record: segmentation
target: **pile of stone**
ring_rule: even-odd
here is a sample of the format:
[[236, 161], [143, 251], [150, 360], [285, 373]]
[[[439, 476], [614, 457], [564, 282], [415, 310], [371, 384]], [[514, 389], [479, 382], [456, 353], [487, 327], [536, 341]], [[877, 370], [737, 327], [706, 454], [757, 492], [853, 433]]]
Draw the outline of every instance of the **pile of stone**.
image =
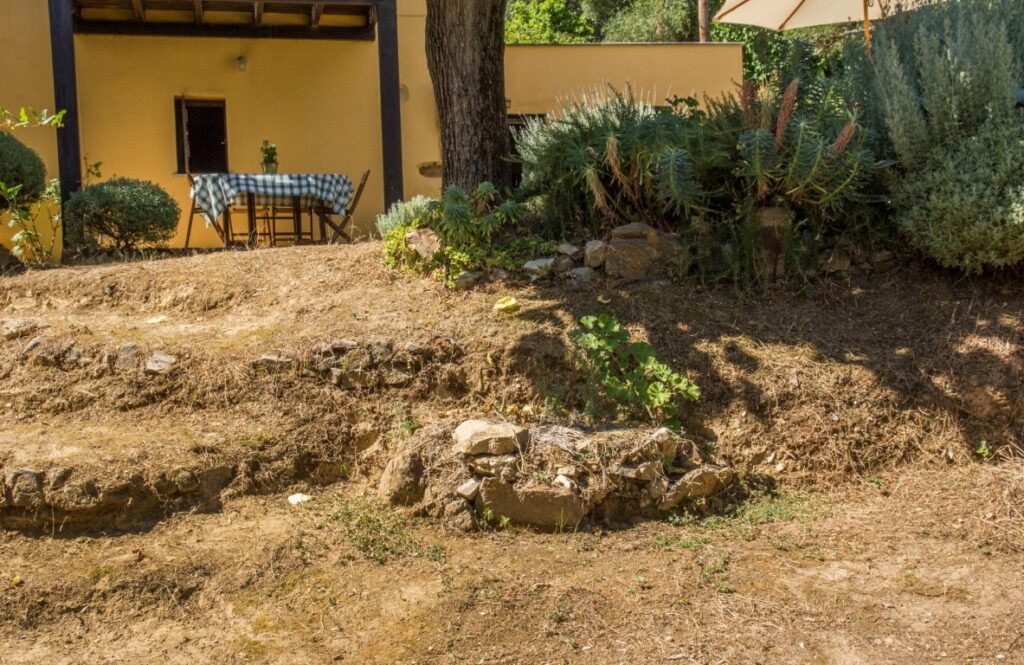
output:
[[[736, 475], [732, 469], [711, 463], [703, 456], [696, 445], [668, 429], [649, 431], [622, 429], [590, 433], [558, 426], [542, 426], [531, 431], [510, 423], [468, 419], [455, 429], [443, 454], [430, 453], [422, 443], [393, 458], [378, 484], [380, 496], [396, 504], [417, 505], [465, 528], [490, 523], [527, 525], [544, 529], [573, 529], [588, 517], [614, 524], [639, 516], [657, 518], [694, 502], [720, 494], [734, 482]], [[443, 473], [429, 467], [428, 458], [436, 465], [449, 465]]]
[[659, 231], [644, 223], [633, 223], [614, 228], [608, 241], [592, 240], [582, 248], [569, 244], [563, 244], [558, 247], [558, 257], [529, 261], [523, 267], [525, 272], [536, 278], [552, 275], [565, 277], [574, 281], [590, 281], [602, 268], [609, 277], [624, 279], [642, 279], [668, 276], [686, 250], [677, 235]]

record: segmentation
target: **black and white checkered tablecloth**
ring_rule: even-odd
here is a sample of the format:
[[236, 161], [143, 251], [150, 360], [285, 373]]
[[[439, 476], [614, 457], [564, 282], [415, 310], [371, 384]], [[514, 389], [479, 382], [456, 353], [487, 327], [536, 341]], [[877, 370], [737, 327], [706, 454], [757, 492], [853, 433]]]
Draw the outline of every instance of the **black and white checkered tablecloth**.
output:
[[243, 204], [245, 194], [253, 194], [263, 201], [271, 199], [285, 201], [297, 196], [307, 200], [312, 199], [322, 201], [338, 215], [343, 215], [353, 195], [354, 189], [351, 179], [344, 175], [332, 174], [228, 174], [195, 175], [191, 197], [206, 214], [208, 225], [215, 220], [234, 203]]

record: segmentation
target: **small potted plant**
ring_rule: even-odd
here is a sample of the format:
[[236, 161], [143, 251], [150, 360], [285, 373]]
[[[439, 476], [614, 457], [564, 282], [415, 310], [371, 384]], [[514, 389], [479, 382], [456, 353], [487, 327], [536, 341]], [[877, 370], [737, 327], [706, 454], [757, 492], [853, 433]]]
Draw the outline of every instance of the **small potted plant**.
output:
[[278, 171], [278, 157], [276, 145], [264, 139], [259, 146], [262, 157], [261, 166], [264, 174], [276, 174]]

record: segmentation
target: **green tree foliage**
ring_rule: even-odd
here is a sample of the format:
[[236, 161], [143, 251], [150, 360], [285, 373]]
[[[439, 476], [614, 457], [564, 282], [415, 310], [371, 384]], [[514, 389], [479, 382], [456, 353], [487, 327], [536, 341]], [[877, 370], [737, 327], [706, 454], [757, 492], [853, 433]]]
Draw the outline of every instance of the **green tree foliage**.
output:
[[0, 132], [0, 181], [5, 191], [10, 192], [10, 196], [0, 195], [0, 211], [8, 210], [14, 203], [12, 199], [16, 194], [19, 205], [29, 206], [40, 199], [47, 187], [45, 165], [37, 153], [25, 145], [11, 134], [6, 132]]
[[169, 241], [177, 230], [180, 216], [180, 208], [174, 199], [157, 185], [149, 182], [124, 178], [115, 178], [108, 181], [86, 187], [73, 195], [65, 205], [64, 217], [67, 222], [80, 225], [92, 242], [99, 246], [111, 245], [118, 250], [131, 249], [148, 245], [162, 245]]
[[595, 34], [595, 30], [589, 21], [581, 15], [578, 8], [566, 0], [511, 0], [508, 5], [505, 29], [507, 44], [552, 44], [581, 43], [593, 41]]

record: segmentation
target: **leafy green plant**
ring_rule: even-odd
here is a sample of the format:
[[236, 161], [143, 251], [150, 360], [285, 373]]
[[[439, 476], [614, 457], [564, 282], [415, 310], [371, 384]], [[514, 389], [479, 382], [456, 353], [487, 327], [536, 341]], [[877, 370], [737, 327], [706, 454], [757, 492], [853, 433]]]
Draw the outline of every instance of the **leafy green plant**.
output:
[[[9, 217], [8, 226], [16, 230], [11, 238], [12, 246], [12, 254], [24, 262], [40, 266], [55, 262], [55, 250], [61, 224], [61, 207], [59, 181], [53, 179], [33, 206], [22, 204], [19, 194], [21, 186], [8, 187], [0, 181], [0, 197], [9, 202]], [[46, 219], [48, 229], [45, 234], [40, 228], [41, 219]]]
[[424, 219], [429, 214], [429, 207], [432, 200], [424, 196], [417, 196], [408, 201], [400, 201], [393, 204], [385, 213], [378, 216], [376, 223], [377, 228], [382, 237], [386, 236], [394, 229], [400, 226], [410, 228], [418, 220]]
[[174, 199], [157, 185], [144, 181], [122, 178], [115, 178], [108, 181], [86, 187], [73, 195], [65, 205], [64, 216], [68, 223], [80, 225], [97, 246], [111, 245], [120, 250], [135, 248], [142, 245], [159, 245], [168, 242], [176, 231], [180, 216], [180, 208]]
[[[513, 200], [501, 200], [496, 189], [489, 183], [483, 183], [471, 193], [454, 186], [447, 189], [440, 200], [424, 199], [393, 207], [387, 215], [377, 221], [384, 234], [385, 263], [391, 267], [426, 274], [438, 274], [449, 287], [453, 286], [455, 277], [465, 271], [514, 270], [526, 260], [555, 250], [550, 244], [536, 237], [517, 235], [516, 228], [523, 214], [521, 206]], [[406, 238], [407, 234], [419, 228], [431, 229], [437, 234], [440, 248], [432, 258], [426, 259], [416, 254]]]
[[0, 131], [0, 183], [4, 188], [0, 193], [0, 211], [9, 210], [13, 205], [15, 196], [20, 205], [29, 206], [38, 201], [46, 189], [47, 185], [45, 165], [37, 153], [25, 145], [10, 133]]
[[589, 378], [584, 387], [585, 397], [590, 411], [607, 410], [630, 417], [659, 424], [678, 423], [680, 402], [696, 402], [700, 396], [699, 387], [658, 360], [650, 344], [632, 341], [629, 332], [610, 314], [582, 317], [579, 329], [569, 334], [576, 348], [581, 366]]

